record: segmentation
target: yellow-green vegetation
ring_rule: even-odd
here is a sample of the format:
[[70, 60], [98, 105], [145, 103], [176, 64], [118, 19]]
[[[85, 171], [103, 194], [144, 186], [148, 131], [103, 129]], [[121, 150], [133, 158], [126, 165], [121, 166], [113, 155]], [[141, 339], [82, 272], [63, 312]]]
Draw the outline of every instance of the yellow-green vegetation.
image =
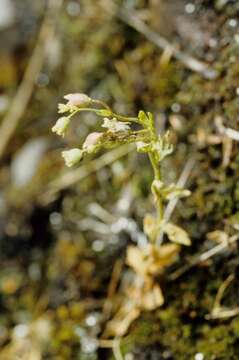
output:
[[[172, 1], [120, 0], [114, 2], [126, 13], [132, 11], [157, 34], [164, 37], [184, 53], [193, 57], [217, 71], [217, 77], [209, 79], [191, 70], [168, 50], [164, 51], [105, 7], [110, 1], [81, 0], [79, 15], [72, 14], [72, 7], [78, 1], [65, 1], [58, 17], [58, 25], [49, 57], [45, 62], [42, 73], [48, 76], [48, 85], [44, 86], [38, 81], [21, 122], [3, 158], [0, 176], [2, 193], [1, 202], [5, 210], [1, 212], [2, 230], [0, 237], [1, 270], [0, 275], [0, 358], [12, 360], [21, 354], [22, 359], [29, 357], [29, 347], [38, 358], [59, 360], [84, 359], [115, 359], [112, 350], [114, 336], [117, 322], [111, 323], [120, 308], [123, 312], [131, 291], [131, 300], [138, 294], [131, 286], [135, 273], [143, 268], [142, 252], [133, 252], [138, 260], [133, 266], [126, 252], [126, 248], [138, 248], [137, 240], [145, 241], [143, 227], [145, 214], [153, 214], [154, 195], [150, 192], [154, 176], [146, 154], [136, 154], [134, 144], [123, 144], [123, 148], [116, 142], [94, 154], [82, 153], [82, 146], [89, 134], [109, 131], [108, 125], [119, 126], [109, 114], [99, 115], [85, 111], [70, 120], [62, 120], [54, 130], [61, 135], [65, 127], [69, 126], [64, 138], [57, 137], [48, 130], [54, 125], [57, 105], [62, 95], [71, 92], [88, 94], [89, 99], [104, 100], [116, 115], [135, 114], [138, 122], [138, 109], [145, 109], [153, 114], [157, 134], [170, 133], [170, 144], [174, 145], [174, 153], [159, 164], [164, 184], [176, 183], [189, 157], [194, 157], [195, 165], [189, 176], [187, 187], [192, 191], [190, 196], [178, 202], [170, 221], [181, 226], [190, 235], [192, 246], [182, 247], [180, 253], [171, 251], [172, 260], [156, 274], [151, 268], [148, 289], [160, 284], [161, 293], [157, 292], [164, 304], [134, 310], [120, 342], [121, 353], [140, 360], [151, 359], [198, 359], [210, 359], [235, 360], [239, 358], [238, 347], [239, 321], [236, 313], [229, 317], [210, 319], [218, 291], [229, 275], [235, 278], [224, 291], [220, 310], [234, 310], [239, 306], [237, 282], [239, 260], [236, 242], [225, 246], [228, 239], [238, 235], [239, 207], [239, 166], [238, 141], [228, 135], [225, 129], [238, 130], [238, 50], [238, 1], [198, 0], [187, 2], [179, 0]], [[31, 180], [21, 188], [11, 182], [11, 167], [17, 153], [28, 140], [46, 137], [50, 144]], [[9, 96], [16, 90], [31, 52], [38, 27], [23, 48], [15, 50], [9, 66], [13, 75], [1, 81], [1, 91]], [[200, 261], [176, 279], [171, 275], [200, 254], [223, 244], [223, 251], [204, 261]], [[81, 150], [71, 154], [82, 159], [75, 168], [67, 169], [59, 153], [69, 148]], [[7, 55], [0, 55], [2, 66], [12, 53], [7, 48]], [[138, 124], [127, 124], [132, 132], [141, 131]], [[99, 136], [88, 139], [86, 148], [94, 142]], [[37, 25], [41, 20], [44, 9], [40, 10]], [[104, 116], [110, 120], [105, 122], [106, 127], [101, 127]], [[94, 109], [98, 111], [104, 109], [98, 104]], [[147, 217], [146, 225], [150, 224], [151, 217]], [[73, 158], [67, 155], [70, 164]], [[168, 242], [162, 245], [177, 245]]]

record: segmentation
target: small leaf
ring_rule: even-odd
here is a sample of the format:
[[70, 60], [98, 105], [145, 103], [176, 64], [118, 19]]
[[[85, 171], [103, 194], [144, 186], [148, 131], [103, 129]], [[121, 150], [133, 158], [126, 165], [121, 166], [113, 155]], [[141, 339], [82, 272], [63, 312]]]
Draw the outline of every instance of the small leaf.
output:
[[229, 235], [225, 232], [220, 230], [217, 230], [207, 233], [207, 237], [209, 240], [214, 241], [218, 243], [228, 243], [229, 241]]
[[136, 246], [129, 246], [127, 249], [126, 259], [126, 263], [137, 273], [141, 275], [145, 275], [147, 272], [147, 263], [145, 260], [145, 254], [143, 250]]
[[146, 214], [144, 218], [143, 226], [144, 228], [144, 232], [149, 238], [153, 243], [155, 240], [159, 230], [156, 218], [149, 214]]
[[191, 192], [189, 190], [175, 187], [171, 186], [170, 185], [167, 189], [167, 193], [165, 194], [165, 198], [168, 200], [172, 200], [176, 198], [180, 199], [181, 198], [187, 197], [191, 195]]
[[141, 305], [142, 309], [150, 311], [154, 310], [159, 307], [163, 305], [164, 301], [164, 299], [163, 294], [159, 285], [157, 284], [152, 284], [152, 287], [149, 289], [147, 289], [147, 283], [145, 287], [143, 290], [141, 298]]
[[113, 319], [107, 322], [106, 329], [104, 335], [108, 337], [108, 336], [121, 337], [125, 335], [127, 333], [128, 329], [134, 320], [135, 320], [139, 317], [140, 313], [140, 309], [136, 306], [134, 302], [129, 300], [125, 300], [118, 311], [113, 318]]
[[186, 231], [182, 229], [182, 228], [171, 223], [167, 223], [164, 227], [164, 231], [167, 235], [170, 241], [183, 245], [189, 246], [191, 245], [191, 241]]
[[146, 247], [142, 248], [135, 246], [129, 246], [127, 249], [126, 262], [135, 272], [141, 276], [154, 275], [161, 273], [164, 269], [166, 267], [174, 262], [179, 252], [180, 248], [177, 244], [169, 244], [163, 245], [159, 247], [149, 244]]
[[152, 113], [151, 112], [147, 112], [147, 118], [149, 129], [150, 127], [153, 131], [154, 127], [154, 118]]
[[170, 265], [176, 260], [179, 253], [180, 249], [179, 245], [169, 243], [171, 244], [167, 244], [159, 246], [160, 247], [153, 245], [148, 245], [148, 250], [147, 248], [149, 263], [146, 265], [148, 266], [147, 271], [149, 274], [154, 275], [161, 273], [164, 269], [166, 267]]
[[153, 114], [149, 112], [146, 114], [143, 110], [139, 111], [138, 117], [139, 121], [144, 127], [149, 129], [154, 132], [154, 123]]
[[146, 114], [145, 112], [141, 110], [140, 112], [139, 110], [138, 116], [139, 122], [144, 125], [148, 125], [147, 124], [148, 119]]

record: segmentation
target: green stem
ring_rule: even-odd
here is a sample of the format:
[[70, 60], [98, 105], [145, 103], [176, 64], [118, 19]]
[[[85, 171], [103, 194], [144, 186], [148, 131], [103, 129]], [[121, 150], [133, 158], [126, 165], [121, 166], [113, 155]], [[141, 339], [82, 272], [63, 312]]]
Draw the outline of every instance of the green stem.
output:
[[112, 112], [112, 116], [116, 118], [121, 121], [126, 121], [138, 123], [138, 118], [136, 117], [128, 117], [116, 114]]
[[[100, 111], [99, 109], [89, 108], [79, 108], [73, 112], [69, 115], [69, 119], [70, 118], [76, 114], [76, 113], [81, 112], [93, 112], [97, 114], [98, 116], [102, 116], [105, 117], [105, 115], [102, 115], [98, 112]], [[134, 122], [138, 123], [138, 118], [134, 117], [127, 117], [122, 115], [114, 114], [109, 108], [109, 111], [111, 111], [111, 117], [114, 117], [118, 119], [118, 120], [125, 121]]]
[[[164, 215], [164, 210], [163, 201], [160, 195], [158, 193], [156, 200], [156, 204], [157, 218], [158, 226], [163, 221]], [[154, 152], [150, 152], [148, 153], [150, 161], [154, 171], [154, 176], [155, 180], [161, 180], [161, 174], [159, 166], [157, 162], [153, 153]], [[156, 239], [155, 240], [156, 242]]]
[[74, 111], [69, 115], [68, 116], [69, 119], [73, 117], [75, 115], [76, 115], [79, 110], [80, 109], [78, 109]]
[[150, 152], [148, 153], [150, 161], [154, 171], [154, 178], [157, 180], [161, 180], [161, 174], [160, 169], [158, 165], [154, 155], [153, 152]]
[[70, 116], [72, 116], [79, 112], [93, 112], [97, 114], [99, 111], [99, 109], [89, 108], [79, 108], [73, 112]]
[[125, 121], [138, 122], [138, 118], [136, 117], [129, 117], [121, 115], [114, 113], [110, 107], [106, 103], [101, 100], [94, 100], [93, 98], [92, 102], [94, 103], [102, 106], [111, 112], [112, 116], [117, 118], [118, 119], [122, 121]]

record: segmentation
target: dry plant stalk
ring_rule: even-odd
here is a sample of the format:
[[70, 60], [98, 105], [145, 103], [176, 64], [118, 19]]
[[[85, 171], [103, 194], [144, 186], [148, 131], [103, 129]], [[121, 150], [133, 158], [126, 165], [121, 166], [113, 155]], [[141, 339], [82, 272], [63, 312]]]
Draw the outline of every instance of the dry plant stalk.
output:
[[[153, 310], [163, 304], [164, 300], [161, 288], [154, 278], [176, 259], [181, 245], [191, 245], [190, 239], [187, 233], [180, 227], [170, 222], [165, 216], [165, 207], [167, 202], [190, 195], [190, 191], [184, 189], [174, 184], [167, 185], [162, 181], [161, 163], [173, 150], [173, 146], [170, 141], [169, 132], [158, 135], [156, 129], [153, 114], [149, 112], [139, 111], [138, 116], [134, 117], [125, 116], [115, 113], [104, 101], [93, 99], [85, 94], [79, 93], [75, 94], [69, 94], [64, 97], [68, 102], [59, 105], [59, 113], [64, 115], [58, 119], [52, 130], [59, 136], [64, 136], [74, 116], [83, 112], [92, 112], [101, 118], [104, 131], [90, 133], [86, 138], [81, 148], [75, 148], [62, 152], [66, 165], [70, 167], [78, 163], [89, 154], [94, 154], [104, 149], [110, 149], [125, 144], [135, 143], [137, 152], [147, 154], [153, 170], [154, 177], [151, 187], [156, 210], [156, 216], [147, 213], [144, 218], [144, 231], [149, 241], [145, 247], [131, 246], [127, 248], [126, 262], [133, 270], [134, 281], [124, 290], [125, 298], [114, 318], [108, 324], [105, 335], [111, 335], [120, 336], [124, 335], [133, 320], [139, 316], [142, 310]], [[165, 234], [172, 243], [158, 246], [157, 240]], [[130, 126], [136, 123], [135, 130]]]

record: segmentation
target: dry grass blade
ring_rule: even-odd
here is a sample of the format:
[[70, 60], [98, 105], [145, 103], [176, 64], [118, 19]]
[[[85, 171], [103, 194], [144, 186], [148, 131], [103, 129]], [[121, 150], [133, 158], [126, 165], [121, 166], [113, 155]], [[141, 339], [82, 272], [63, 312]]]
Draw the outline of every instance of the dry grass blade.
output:
[[114, 356], [116, 360], [124, 360], [124, 358], [121, 352], [120, 345], [120, 338], [116, 338], [116, 340], [115, 338], [113, 342], [113, 346], [112, 348]]
[[239, 141], [239, 131], [235, 130], [234, 129], [225, 127], [223, 123], [223, 118], [221, 116], [217, 116], [215, 119], [215, 124], [219, 133], [235, 141]]
[[140, 33], [144, 35], [149, 41], [153, 43], [158, 47], [163, 50], [167, 50], [169, 52], [178, 60], [191, 70], [200, 74], [207, 79], [212, 79], [216, 78], [218, 74], [215, 70], [211, 68], [204, 62], [200, 61], [193, 57], [178, 49], [178, 47], [172, 44], [166, 39], [148, 27], [133, 11], [129, 11], [125, 9], [118, 8], [113, 2], [108, 0], [104, 0], [103, 3], [106, 10], [136, 30]]
[[219, 288], [218, 292], [215, 299], [214, 308], [218, 308], [221, 307], [221, 304], [223, 296], [225, 291], [234, 279], [234, 275], [232, 274], [231, 273], [221, 285]]
[[134, 149], [134, 145], [123, 145], [120, 147], [116, 148], [96, 159], [95, 159], [88, 163], [76, 169], [69, 171], [53, 181], [49, 185], [49, 189], [45, 193], [40, 196], [40, 202], [48, 202], [52, 197], [54, 195], [58, 192], [80, 181], [93, 173], [98, 171], [102, 168], [106, 166], [111, 164], [118, 159], [126, 155]]
[[116, 291], [117, 286], [120, 279], [121, 274], [123, 267], [123, 263], [122, 259], [118, 259], [115, 263], [113, 269], [111, 279], [109, 284], [107, 293], [107, 297], [104, 304], [103, 309], [103, 313], [106, 318], [109, 318], [111, 312], [112, 306], [113, 297]]
[[0, 128], [1, 137], [0, 146], [0, 158], [2, 157], [6, 148], [18, 125], [20, 120], [23, 116], [32, 94], [34, 87], [36, 78], [41, 70], [49, 43], [51, 40], [54, 33], [55, 22], [51, 19], [57, 19], [57, 14], [62, 4], [62, 0], [49, 0], [45, 16], [40, 29], [36, 45], [24, 74], [23, 79], [12, 102], [9, 110], [2, 122]]
[[226, 290], [230, 285], [231, 283], [235, 278], [234, 274], [230, 274], [226, 279], [220, 286], [217, 293], [214, 304], [211, 314], [207, 315], [206, 319], [210, 320], [211, 319], [225, 319], [231, 317], [237, 316], [239, 313], [239, 307], [232, 308], [232, 309], [224, 307], [221, 304], [223, 296]]
[[205, 252], [194, 257], [190, 262], [190, 263], [185, 265], [178, 269], [169, 276], [169, 280], [173, 281], [177, 279], [192, 268], [206, 261], [226, 249], [231, 245], [237, 241], [239, 240], [239, 235], [235, 235], [230, 238], [228, 242], [222, 243], [213, 247], [213, 248]]

